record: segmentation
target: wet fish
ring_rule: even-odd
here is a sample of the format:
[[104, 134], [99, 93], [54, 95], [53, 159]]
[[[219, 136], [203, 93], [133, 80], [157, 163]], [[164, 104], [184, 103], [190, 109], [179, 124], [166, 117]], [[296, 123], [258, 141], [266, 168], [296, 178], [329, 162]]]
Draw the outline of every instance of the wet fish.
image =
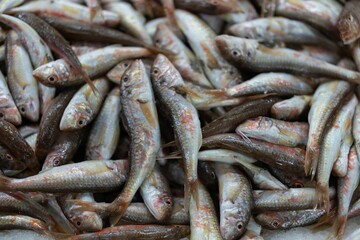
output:
[[96, 116], [99, 112], [105, 97], [109, 90], [110, 86], [110, 82], [105, 78], [100, 78], [93, 81], [94, 85], [97, 89], [97, 93], [93, 92], [90, 86], [86, 84], [77, 91], [65, 109], [60, 122], [60, 131], [70, 131], [77, 130], [83, 128], [93, 121]]
[[[59, 16], [63, 17], [77, 20], [82, 21], [87, 23], [91, 23], [90, 18], [90, 9], [82, 5], [63, 0], [52, 1], [50, 0], [46, 0], [44, 1], [41, 0], [37, 1], [32, 1], [27, 3], [23, 5], [12, 9], [7, 12], [11, 14], [18, 12], [29, 12], [37, 14], [43, 14], [49, 16]], [[102, 17], [94, 18], [92, 23], [101, 25], [110, 26], [116, 26], [120, 21], [119, 17], [115, 14], [109, 11], [101, 10]]]
[[273, 71], [282, 71], [314, 77], [318, 76], [339, 79], [341, 79], [355, 83], [360, 83], [360, 73], [342, 68], [314, 58], [305, 55], [297, 51], [286, 48], [278, 48], [272, 49], [259, 44], [256, 40], [234, 37], [226, 35], [220, 35], [215, 38], [216, 43], [224, 57], [228, 60], [236, 64], [238, 67], [243, 68], [250, 69], [256, 72]]
[[[254, 206], [257, 212], [264, 211], [280, 211], [303, 210], [313, 208], [315, 207], [316, 192], [315, 188], [291, 188], [287, 190], [281, 190], [265, 191], [257, 190], [253, 191], [254, 202]], [[329, 194], [332, 200], [336, 195], [334, 188], [330, 188]]]
[[202, 147], [211, 148], [223, 148], [235, 151], [239, 151], [245, 154], [250, 155], [258, 160], [263, 162], [271, 166], [288, 171], [301, 174], [304, 169], [305, 150], [298, 148], [292, 148], [284, 146], [277, 145], [258, 140], [243, 137], [236, 134], [227, 133], [229, 134], [220, 134], [216, 135], [203, 139], [203, 143]]
[[284, 146], [295, 147], [299, 145], [306, 145], [308, 136], [309, 125], [307, 123], [297, 122], [288, 122], [274, 119], [266, 117], [259, 117], [247, 120], [241, 124], [236, 128], [236, 131], [239, 135], [244, 134], [249, 137], [257, 139]]
[[[143, 57], [150, 56], [151, 52], [144, 48], [132, 47], [122, 47], [118, 45], [113, 45], [99, 49], [83, 55], [79, 56], [79, 59], [82, 65], [83, 69], [88, 75], [91, 78], [101, 75], [105, 73], [122, 60], [129, 58]], [[59, 59], [39, 67], [33, 71], [33, 76], [39, 81], [47, 86], [60, 87], [67, 87], [77, 85], [84, 83], [84, 80], [82, 76], [77, 74], [75, 70], [63, 59]]]
[[270, 167], [270, 170], [272, 174], [288, 187], [291, 188], [304, 188], [302, 187], [311, 188], [315, 188], [316, 186], [316, 181], [304, 176], [300, 174], [296, 174], [289, 172], [285, 170], [280, 170], [274, 167]]
[[201, 60], [203, 69], [208, 79], [215, 88], [221, 88], [230, 87], [237, 84], [243, 80], [238, 70], [224, 59], [216, 46], [214, 39], [216, 36], [212, 29], [196, 16], [184, 10], [176, 10], [175, 14], [179, 27], [187, 38], [190, 45], [197, 57]]
[[179, 149], [184, 161], [185, 181], [185, 207], [188, 208], [189, 204], [190, 194], [196, 194], [198, 181], [197, 167], [198, 165], [198, 152], [201, 146], [202, 136], [201, 131], [201, 127], [197, 111], [192, 104], [187, 101], [183, 96], [177, 93], [177, 89], [184, 86], [183, 80], [179, 73], [171, 62], [163, 55], [159, 54], [154, 61], [151, 73], [151, 77], [155, 92], [161, 102], [169, 112], [171, 121], [174, 127], [174, 133], [176, 137], [178, 149]]
[[313, 91], [313, 85], [309, 84], [309, 80], [289, 74], [285, 73], [263, 73], [258, 75], [253, 78], [242, 83], [229, 88], [226, 91], [227, 94], [232, 97], [237, 97], [249, 95], [262, 94], [271, 94], [273, 93], [277, 95], [302, 95], [311, 94]]
[[232, 109], [203, 127], [202, 130], [203, 137], [208, 137], [217, 134], [221, 133], [230, 132], [234, 130], [240, 123], [247, 119], [264, 115], [268, 114], [272, 106], [277, 102], [281, 100], [280, 98], [276, 97], [267, 97], [267, 98], [250, 101], [244, 103], [237, 106]]
[[85, 159], [95, 159], [99, 160], [102, 159], [106, 160], [111, 158], [118, 144], [120, 135], [120, 113], [121, 109], [120, 96], [120, 89], [116, 86], [108, 95], [104, 102], [102, 107], [91, 128], [86, 146]]
[[37, 31], [37, 32], [52, 50], [70, 64], [70, 65], [78, 74], [83, 76], [83, 77], [92, 89], [95, 92], [95, 88], [89, 77], [85, 71], [83, 70], [80, 62], [70, 45], [64, 38], [61, 34], [45, 21], [34, 14], [30, 13], [23, 12], [19, 12], [14, 15], [15, 16], [28, 24]]
[[215, 163], [215, 169], [219, 182], [220, 215], [220, 229], [223, 239], [238, 239], [245, 231], [250, 218], [253, 204], [252, 194], [250, 182], [248, 180], [245, 175], [230, 165], [219, 163]]
[[332, 171], [332, 175], [339, 177], [345, 177], [347, 172], [348, 157], [350, 149], [354, 141], [354, 139], [351, 132], [347, 132], [345, 137], [342, 143], [341, 143], [339, 155], [333, 166]]
[[17, 159], [25, 163], [29, 169], [28, 174], [34, 174], [38, 172], [40, 168], [39, 163], [35, 156], [34, 152], [30, 146], [21, 136], [15, 126], [1, 119], [0, 120], [0, 144], [6, 147], [10, 150], [12, 155]]
[[357, 13], [360, 9], [360, 5], [358, 1], [354, 0], [347, 2], [342, 10], [337, 22], [337, 27], [339, 31], [340, 35], [341, 38], [344, 43], [345, 44], [349, 44], [357, 40], [360, 36], [360, 15]]
[[259, 41], [259, 42], [273, 44], [280, 42], [286, 43], [304, 45], [319, 45], [327, 47], [333, 51], [337, 51], [338, 47], [335, 43], [330, 40], [317, 30], [310, 26], [300, 21], [293, 20], [281, 17], [274, 17], [272, 18], [260, 18], [253, 20], [233, 25], [227, 30], [228, 34], [237, 36], [242, 38], [255, 39]]
[[0, 13], [6, 12], [8, 10], [22, 4], [25, 1], [23, 0], [2, 0], [0, 4]]
[[174, 1], [176, 8], [185, 9], [189, 11], [200, 13], [213, 14], [215, 15], [220, 14], [228, 13], [232, 12], [237, 9], [238, 5], [237, 7], [236, 1], [232, 0], [222, 0], [218, 1], [210, 0], [174, 0]]
[[275, 230], [283, 229], [287, 229], [306, 226], [316, 223], [321, 217], [325, 215], [326, 211], [323, 209], [307, 209], [309, 210], [287, 211], [280, 212], [274, 211], [261, 213], [255, 216], [257, 222], [265, 228]]
[[49, 229], [48, 225], [44, 222], [35, 218], [30, 217], [21, 215], [3, 215], [1, 216], [0, 217], [0, 229], [4, 230], [15, 229], [25, 229], [34, 231], [38, 232], [42, 234], [51, 235], [49, 231]]
[[49, 169], [50, 170], [43, 171], [36, 175], [21, 179], [13, 179], [0, 176], [2, 184], [1, 185], [1, 190], [6, 192], [13, 191], [18, 191], [31, 192], [35, 191], [44, 192], [57, 193], [80, 192], [103, 192], [117, 189], [125, 182], [127, 169], [128, 167], [127, 161], [122, 160], [112, 161], [110, 160], [106, 161], [101, 160], [97, 161], [88, 161], [77, 163], [69, 164]]
[[156, 156], [160, 148], [160, 130], [155, 102], [150, 80], [145, 71], [145, 68], [141, 60], [135, 60], [123, 76], [121, 84], [121, 101], [123, 122], [130, 137], [131, 141], [129, 153], [129, 158], [131, 162], [131, 167], [129, 176], [123, 189], [119, 196], [112, 202], [108, 209], [110, 214], [110, 223], [113, 227], [119, 221], [129, 205], [135, 194], [143, 182], [150, 174], [154, 167], [156, 160]]
[[20, 38], [15, 31], [12, 31], [8, 34], [6, 51], [7, 51], [7, 81], [9, 85], [9, 89], [14, 97], [15, 102], [22, 116], [27, 119], [33, 122], [37, 122], [39, 118], [40, 111], [40, 107], [38, 90], [38, 86], [36, 81], [32, 74], [33, 68], [29, 56], [27, 52], [20, 42]]
[[351, 99], [342, 107], [339, 110], [336, 114], [334, 119], [328, 131], [324, 133], [323, 141], [322, 141], [316, 177], [317, 179], [317, 188], [318, 203], [320, 207], [325, 205], [325, 209], [328, 213], [330, 209], [330, 201], [328, 192], [329, 190], [329, 182], [331, 171], [335, 162], [338, 157], [340, 152], [341, 144], [344, 140], [346, 133], [350, 133], [352, 125], [352, 121], [356, 105], [358, 104], [358, 99], [354, 94]]
[[16, 105], [8, 87], [8, 85], [4, 76], [0, 70], [0, 118], [11, 123], [15, 125], [19, 125], [22, 123], [22, 119], [19, 111]]
[[159, 221], [163, 221], [169, 218], [172, 212], [173, 200], [170, 188], [168, 181], [162, 173], [158, 164], [155, 164], [154, 168], [151, 173], [143, 182], [140, 188], [140, 193], [143, 199], [145, 204], [153, 216]]
[[61, 93], [53, 100], [51, 104], [47, 109], [47, 111], [43, 115], [39, 127], [39, 133], [37, 138], [36, 145], [35, 154], [39, 160], [43, 160], [49, 152], [51, 147], [55, 142], [60, 132], [59, 126], [62, 115], [66, 107], [73, 96], [76, 90], [70, 90]]
[[273, 105], [271, 109], [271, 114], [274, 118], [282, 120], [292, 121], [293, 120], [297, 120], [309, 110], [310, 106], [309, 106], [312, 99], [312, 96], [304, 95], [302, 96], [295, 96], [291, 98], [281, 101], [278, 102]]

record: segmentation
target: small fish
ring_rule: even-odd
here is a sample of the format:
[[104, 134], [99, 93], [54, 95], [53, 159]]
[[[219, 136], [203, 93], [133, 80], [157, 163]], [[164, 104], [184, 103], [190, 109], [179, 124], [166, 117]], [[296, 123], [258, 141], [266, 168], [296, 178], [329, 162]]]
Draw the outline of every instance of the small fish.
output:
[[169, 218], [172, 212], [173, 200], [170, 188], [168, 181], [162, 173], [158, 164], [156, 164], [152, 172], [143, 182], [140, 188], [140, 193], [143, 199], [145, 204], [153, 216], [159, 221], [164, 221]]
[[201, 60], [203, 69], [208, 79], [215, 88], [221, 88], [230, 87], [237, 84], [243, 80], [238, 70], [223, 58], [214, 40], [216, 35], [208, 25], [196, 16], [184, 10], [176, 10], [175, 14], [179, 27], [187, 38], [189, 44], [198, 58]]
[[37, 31], [37, 32], [52, 50], [70, 64], [70, 65], [78, 74], [82, 75], [93, 91], [95, 91], [95, 87], [87, 74], [82, 68], [81, 64], [79, 60], [69, 44], [60, 33], [45, 21], [34, 14], [24, 12], [20, 12], [15, 14], [16, 17], [30, 25], [31, 27]]
[[283, 146], [273, 144], [258, 140], [243, 137], [236, 134], [229, 133], [227, 134], [220, 134], [209, 137], [203, 139], [203, 143], [202, 147], [211, 148], [222, 148], [241, 152], [267, 164], [273, 167], [296, 173], [301, 174], [304, 169], [305, 150], [298, 148], [294, 148]]
[[[144, 57], [152, 55], [150, 51], [144, 48], [132, 47], [122, 47], [118, 45], [113, 45], [96, 50], [83, 55], [79, 56], [80, 63], [82, 64], [83, 69], [88, 75], [91, 78], [104, 74], [114, 66], [121, 61], [128, 58]], [[59, 59], [36, 68], [33, 72], [33, 76], [39, 81], [45, 85], [55, 87], [65, 87], [77, 85], [84, 83], [83, 77], [76, 72], [64, 59]]]
[[360, 9], [360, 5], [358, 1], [354, 0], [350, 1], [348, 1], [345, 5], [338, 19], [337, 25], [338, 31], [339, 29], [340, 36], [344, 44], [349, 44], [357, 40], [360, 36], [360, 15], [357, 13]]
[[8, 10], [12, 8], [16, 7], [20, 5], [25, 1], [23, 0], [2, 0], [0, 3], [0, 13], [6, 12]]
[[265, 228], [274, 230], [285, 229], [291, 229], [291, 228], [307, 226], [315, 223], [323, 216], [325, 215], [326, 211], [323, 209], [310, 209], [306, 210], [288, 211], [279, 212], [275, 211], [260, 213], [255, 217], [256, 221]]
[[219, 17], [225, 21], [229, 25], [231, 25], [251, 20], [259, 17], [259, 16], [255, 8], [252, 3], [248, 0], [238, 0], [234, 2], [238, 5], [235, 11], [233, 8], [232, 12], [224, 14], [219, 15]]
[[[313, 208], [315, 207], [316, 192], [315, 188], [292, 188], [285, 190], [262, 191], [257, 190], [253, 191], [254, 201], [254, 206], [257, 212], [264, 211], [280, 211], [303, 210]], [[334, 188], [330, 188], [329, 194], [331, 199], [332, 199], [336, 196]]]
[[1, 71], [0, 72], [0, 119], [2, 119], [11, 123], [15, 125], [19, 125], [22, 123], [22, 119], [19, 111], [16, 105], [8, 87], [6, 80]]
[[123, 76], [121, 83], [121, 96], [122, 116], [123, 122], [130, 137], [131, 141], [129, 153], [129, 158], [131, 162], [131, 167], [129, 176], [123, 189], [119, 196], [112, 202], [108, 209], [110, 216], [110, 223], [113, 227], [119, 221], [129, 205], [135, 194], [143, 182], [151, 173], [154, 167], [156, 160], [156, 156], [160, 148], [160, 130], [154, 96], [150, 80], [145, 70], [145, 68], [141, 60], [135, 60]]
[[274, 44], [278, 42], [281, 42], [289, 44], [310, 45], [318, 45], [325, 46], [333, 51], [337, 51], [338, 47], [335, 43], [330, 40], [317, 30], [310, 26], [300, 21], [293, 20], [281, 17], [273, 17], [271, 18], [260, 18], [253, 20], [233, 25], [227, 30], [228, 34], [243, 38], [251, 39], [255, 39], [260, 42], [265, 43]]
[[239, 135], [244, 134], [249, 137], [257, 139], [284, 146], [295, 147], [299, 145], [306, 145], [308, 136], [309, 126], [307, 123], [297, 122], [288, 122], [265, 117], [257, 117], [259, 118], [251, 119], [247, 120], [241, 124], [236, 128], [236, 131]]
[[21, 179], [13, 179], [2, 176], [0, 176], [2, 183], [0, 189], [7, 192], [15, 191], [34, 192], [34, 191], [54, 193], [83, 192], [104, 192], [117, 189], [125, 182], [128, 165], [127, 161], [121, 160], [113, 161], [109, 160], [107, 161], [100, 160], [96, 161], [88, 161], [77, 163], [69, 164], [49, 169], [50, 170], [43, 171], [36, 175]]
[[234, 37], [226, 35], [220, 35], [215, 38], [216, 43], [225, 58], [235, 64], [239, 67], [249, 69], [257, 72], [272, 71], [283, 71], [306, 76], [315, 77], [317, 76], [341, 79], [355, 83], [360, 83], [360, 73], [342, 68], [332, 64], [310, 57], [297, 51], [286, 48], [278, 48], [272, 49], [259, 44], [256, 40]]
[[39, 160], [43, 160], [49, 152], [51, 147], [54, 143], [60, 132], [59, 126], [61, 118], [66, 107], [75, 93], [75, 90], [70, 90], [61, 93], [53, 100], [51, 104], [47, 109], [47, 111], [43, 115], [39, 127], [39, 131], [36, 143], [35, 154]]
[[281, 100], [280, 98], [276, 97], [266, 97], [268, 98], [259, 99], [243, 103], [235, 107], [221, 116], [204, 126], [202, 130], [203, 137], [208, 137], [216, 134], [234, 131], [239, 124], [248, 118], [252, 118], [264, 115], [267, 115], [270, 111], [271, 107], [277, 102]]
[[163, 55], [159, 54], [154, 61], [151, 73], [151, 79], [156, 93], [160, 101], [170, 113], [171, 122], [173, 123], [174, 131], [177, 141], [177, 145], [184, 160], [185, 180], [185, 207], [188, 208], [189, 204], [190, 194], [196, 194], [196, 190], [198, 182], [197, 165], [198, 167], [198, 152], [201, 146], [202, 137], [200, 120], [197, 111], [192, 104], [187, 101], [181, 94], [177, 93], [177, 89], [178, 89], [184, 86], [184, 81], [172, 63]]
[[295, 96], [291, 98], [281, 101], [278, 102], [273, 105], [271, 109], [271, 115], [275, 118], [280, 120], [284, 120], [291, 121], [297, 120], [308, 111], [310, 107], [310, 103], [312, 99], [312, 96], [306, 95], [302, 95], [304, 96]]
[[250, 218], [253, 204], [251, 184], [243, 173], [230, 165], [219, 163], [215, 163], [215, 169], [219, 182], [220, 215], [220, 229], [222, 237], [226, 240], [233, 239], [238, 239], [245, 231]]
[[350, 150], [351, 146], [353, 145], [354, 139], [351, 132], [347, 132], [345, 137], [341, 144], [340, 149], [340, 151], [338, 157], [333, 166], [331, 174], [338, 177], [345, 177], [347, 173], [348, 157]]
[[93, 124], [90, 131], [86, 147], [85, 158], [91, 160], [99, 160], [103, 159], [106, 160], [111, 158], [118, 144], [120, 135], [120, 113], [121, 109], [120, 96], [120, 91], [119, 87], [115, 87], [108, 95], [105, 100], [100, 111]]
[[7, 38], [7, 45], [6, 49], [7, 53], [7, 81], [9, 85], [9, 89], [14, 97], [15, 102], [22, 116], [23, 117], [33, 122], [37, 122], [39, 119], [40, 110], [40, 106], [38, 90], [38, 86], [36, 81], [32, 74], [33, 69], [28, 53], [22, 45], [20, 41], [19, 37], [15, 31], [10, 31]]
[[351, 99], [346, 102], [344, 106], [342, 106], [336, 114], [332, 123], [329, 130], [325, 132], [321, 146], [319, 161], [316, 172], [317, 186], [318, 203], [320, 207], [324, 206], [328, 214], [330, 207], [330, 201], [328, 192], [329, 190], [329, 182], [331, 171], [336, 160], [339, 155], [340, 151], [341, 144], [344, 140], [347, 133], [350, 133], [352, 126], [352, 121], [356, 105], [358, 104], [358, 99], [354, 94]]
[[30, 217], [21, 215], [3, 215], [1, 216], [0, 217], [0, 229], [5, 230], [21, 229], [25, 229], [35, 231], [41, 234], [51, 235], [49, 231], [49, 226], [44, 222], [35, 218]]
[[190, 216], [190, 223], [191, 233], [190, 238], [191, 240], [202, 239], [210, 240], [215, 239], [222, 239], [221, 233], [214, 206], [213, 202], [209, 193], [200, 181], [196, 190], [196, 194], [198, 199], [196, 201], [191, 195], [190, 204], [190, 210], [189, 208]]
[[235, 0], [222, 0], [218, 1], [210, 0], [174, 0], [174, 1], [176, 8], [183, 9], [194, 12], [201, 13], [211, 14], [215, 15], [228, 13], [233, 12], [237, 9], [238, 6]]
[[24, 171], [27, 167], [25, 163], [20, 160], [16, 159], [8, 148], [4, 147], [1, 144], [0, 147], [0, 167], [3, 172], [5, 176], [14, 176]]
[[296, 174], [289, 172], [285, 170], [280, 170], [274, 167], [270, 167], [270, 170], [272, 174], [288, 187], [291, 188], [305, 188], [303, 187], [310, 188], [315, 188], [316, 186], [316, 181], [304, 176], [302, 175], [304, 174]]
[[103, 10], [101, 12], [102, 17], [94, 18], [92, 22], [90, 20], [90, 9], [82, 5], [63, 0], [58, 0], [54, 1], [48, 0], [43, 1], [39, 0], [37, 1], [32, 1], [20, 6], [7, 11], [7, 13], [13, 14], [19, 12], [30, 12], [36, 14], [41, 14], [49, 16], [60, 16], [85, 22], [85, 23], [92, 24], [90, 23], [108, 26], [116, 26], [120, 21], [119, 17], [114, 13], [109, 11]]
[[74, 95], [65, 109], [61, 119], [59, 127], [61, 131], [70, 131], [77, 130], [83, 128], [93, 121], [100, 109], [105, 97], [109, 90], [110, 86], [110, 82], [105, 78], [100, 78], [93, 81], [94, 85], [97, 89], [97, 93], [93, 92], [90, 85], [86, 84], [77, 91]]
[[277, 95], [304, 95], [313, 93], [313, 85], [312, 87], [309, 80], [289, 74], [285, 73], [263, 73], [258, 75], [253, 78], [233, 87], [226, 89], [227, 94], [232, 97], [237, 97], [249, 95], [262, 94], [271, 94], [273, 93]]

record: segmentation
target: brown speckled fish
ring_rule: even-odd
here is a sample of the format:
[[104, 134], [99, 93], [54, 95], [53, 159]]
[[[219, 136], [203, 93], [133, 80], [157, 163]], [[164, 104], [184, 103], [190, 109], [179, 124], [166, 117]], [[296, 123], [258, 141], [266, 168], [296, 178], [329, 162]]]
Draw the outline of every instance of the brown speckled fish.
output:
[[360, 36], [360, 2], [356, 0], [351, 0], [353, 1], [348, 1], [345, 5], [338, 19], [337, 25], [340, 35], [341, 38], [344, 43], [345, 44], [349, 44], [357, 40]]

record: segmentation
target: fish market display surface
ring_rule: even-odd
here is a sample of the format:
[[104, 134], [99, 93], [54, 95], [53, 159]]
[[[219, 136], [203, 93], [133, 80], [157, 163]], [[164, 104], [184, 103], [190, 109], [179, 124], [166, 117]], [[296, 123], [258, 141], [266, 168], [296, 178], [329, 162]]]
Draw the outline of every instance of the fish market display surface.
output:
[[193, 240], [298, 239], [360, 239], [360, 0], [0, 0], [0, 239], [189, 239]]

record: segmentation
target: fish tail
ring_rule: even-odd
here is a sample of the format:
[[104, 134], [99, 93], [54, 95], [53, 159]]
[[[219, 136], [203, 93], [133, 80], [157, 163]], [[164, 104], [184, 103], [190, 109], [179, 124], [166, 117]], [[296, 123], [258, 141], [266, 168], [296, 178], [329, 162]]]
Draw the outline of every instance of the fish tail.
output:
[[17, 190], [12, 188], [14, 187], [11, 185], [11, 179], [3, 175], [0, 175], [0, 191], [15, 191]]
[[110, 204], [108, 208], [108, 212], [110, 212], [109, 222], [111, 227], [116, 225], [120, 220], [124, 214], [130, 202], [129, 201], [125, 201], [121, 199], [120, 202], [115, 201]]
[[336, 213], [336, 209], [332, 209], [329, 213], [321, 217], [317, 223], [312, 226], [312, 230], [315, 230], [320, 228], [326, 225], [331, 225], [334, 220], [335, 215]]
[[97, 7], [90, 7], [89, 9], [89, 13], [90, 23], [93, 23], [94, 18], [97, 16], [98, 16], [103, 19], [103, 17], [102, 10], [100, 6], [95, 6]]
[[347, 220], [347, 215], [343, 216], [341, 216], [337, 218], [334, 224], [334, 234], [337, 238], [338, 239], [343, 239], [344, 231], [345, 231], [345, 227]]
[[88, 74], [81, 68], [80, 69], [76, 66], [73, 66], [78, 74], [80, 74], [83, 78], [84, 76], [85, 81], [90, 87], [93, 92], [94, 92], [95, 96], [97, 96], [98, 92], [98, 91], [93, 82], [90, 78]]
[[[319, 148], [315, 146], [308, 146], [306, 150], [304, 167], [305, 171], [305, 173], [308, 177], [309, 175], [312, 177], [312, 181], [314, 179], [316, 171], [317, 164], [316, 158], [317, 152]], [[314, 162], [315, 160], [316, 162]]]
[[200, 204], [199, 203], [199, 193], [198, 195], [199, 191], [198, 192], [199, 184], [199, 180], [194, 180], [196, 181], [190, 182], [190, 193], [192, 198], [194, 199], [197, 210], [198, 209]]
[[100, 208], [96, 207], [94, 203], [92, 202], [85, 201], [77, 199], [68, 199], [70, 200], [66, 200], [66, 202], [69, 202], [75, 205], [77, 205], [76, 208], [77, 210], [84, 211], [88, 211], [92, 212], [101, 213], [101, 212]]
[[329, 189], [328, 185], [318, 182], [316, 186], [315, 198], [316, 204], [317, 205], [321, 207], [323, 207], [324, 205], [327, 214], [328, 216], [330, 209], [330, 202], [329, 193]]

